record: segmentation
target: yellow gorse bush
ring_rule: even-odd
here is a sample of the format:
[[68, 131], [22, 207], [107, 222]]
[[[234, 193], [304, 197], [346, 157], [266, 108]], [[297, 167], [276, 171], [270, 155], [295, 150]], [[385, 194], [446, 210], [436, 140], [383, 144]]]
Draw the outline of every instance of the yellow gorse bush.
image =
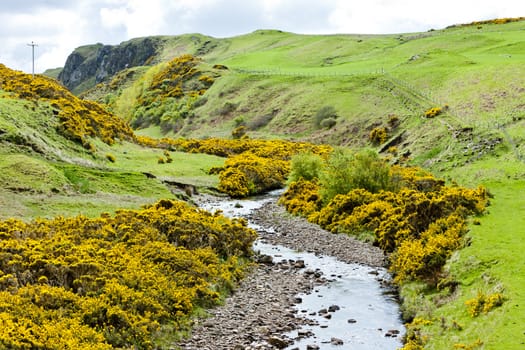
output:
[[383, 144], [387, 140], [388, 136], [386, 128], [382, 127], [377, 127], [373, 129], [372, 129], [370, 133], [369, 134], [369, 140], [372, 144], [379, 145]]
[[424, 116], [427, 118], [433, 118], [441, 114], [442, 112], [442, 108], [440, 107], [433, 107], [426, 111], [425, 110]]
[[319, 194], [319, 186], [316, 182], [308, 181], [301, 178], [297, 181], [295, 181], [290, 184], [287, 190], [279, 199], [279, 204], [283, 204], [287, 211], [295, 215], [299, 215], [307, 217], [319, 211], [321, 204], [321, 198]]
[[260, 157], [256, 155], [247, 153], [228, 158], [225, 163], [225, 169], [220, 173], [219, 177], [220, 181], [219, 186], [219, 190], [228, 194], [233, 197], [244, 197], [264, 192], [269, 190], [281, 188], [286, 181], [286, 177], [289, 172], [289, 161]]
[[[136, 99], [133, 103], [132, 119], [131, 123], [134, 128], [142, 128], [158, 124], [163, 132], [178, 131], [184, 126], [185, 120], [193, 117], [197, 101], [215, 81], [214, 77], [205, 74], [201, 69], [202, 60], [189, 54], [173, 58], [170, 62], [156, 66], [156, 73], [150, 78], [139, 80], [141, 84]], [[208, 73], [217, 76], [221, 74], [212, 71]]]
[[81, 216], [70, 218], [58, 217], [52, 220], [38, 219], [28, 223], [12, 219], [0, 222], [0, 347], [14, 349], [101, 349], [122, 348], [155, 349], [155, 338], [165, 332], [172, 332], [183, 327], [185, 321], [196, 307], [208, 307], [218, 303], [221, 291], [230, 289], [242, 275], [245, 264], [241, 260], [251, 255], [251, 247], [256, 235], [243, 220], [229, 220], [218, 213], [212, 214], [176, 201], [163, 200], [140, 210], [120, 210], [113, 216], [108, 214], [92, 219]]
[[435, 285], [439, 281], [441, 269], [453, 251], [461, 247], [463, 243], [463, 237], [466, 232], [466, 219], [468, 215], [482, 214], [488, 202], [488, 194], [484, 188], [471, 189], [445, 186], [443, 181], [434, 178], [429, 174], [417, 168], [392, 167], [391, 172], [397, 176], [392, 177], [402, 186], [397, 190], [372, 193], [363, 189], [355, 189], [345, 194], [338, 194], [323, 207], [319, 199], [320, 185], [303, 180], [290, 184], [289, 189], [281, 196], [280, 201], [291, 213], [305, 215], [309, 220], [334, 233], [345, 233], [357, 235], [371, 231], [374, 235], [376, 244], [390, 255], [390, 269], [394, 276], [394, 280], [399, 283], [411, 279], [423, 280]]
[[218, 170], [220, 179], [219, 189], [230, 196], [239, 198], [266, 192], [273, 189], [284, 187], [290, 168], [290, 161], [293, 156], [300, 153], [312, 153], [325, 157], [332, 152], [332, 147], [328, 145], [319, 145], [303, 142], [294, 142], [282, 140], [261, 140], [244, 138], [230, 140], [214, 138], [200, 140], [194, 139], [173, 139], [165, 138], [157, 140], [146, 137], [137, 137], [138, 142], [149, 147], [168, 148], [191, 153], [204, 153], [224, 157], [228, 157], [223, 168]]
[[55, 110], [60, 123], [59, 132], [73, 141], [81, 143], [86, 148], [93, 151], [93, 146], [89, 141], [89, 137], [97, 137], [107, 144], [112, 144], [118, 139], [133, 140], [134, 136], [133, 132], [126, 122], [105, 110], [102, 106], [95, 102], [79, 99], [53, 79], [40, 75], [35, 75], [33, 79], [31, 75], [9, 69], [0, 63], [0, 90], [13, 93], [15, 97], [30, 100], [37, 100], [49, 103]]
[[[168, 63], [167, 66], [154, 76], [151, 83], [138, 98], [137, 105], [149, 106], [157, 101], [161, 101], [169, 97], [178, 98], [186, 96], [198, 96], [203, 94], [209, 86], [213, 85], [214, 79], [205, 75], [196, 68], [201, 60], [191, 55], [187, 54], [175, 58]], [[194, 77], [198, 77], [198, 81], [202, 82], [202, 86], [196, 90], [190, 89], [184, 85]]]
[[486, 294], [480, 291], [476, 297], [472, 299], [467, 300], [465, 303], [467, 307], [470, 317], [476, 317], [483, 313], [488, 313], [494, 308], [502, 305], [504, 300], [504, 296], [500, 293]]
[[476, 26], [488, 24], [504, 24], [508, 23], [515, 22], [525, 21], [525, 17], [511, 17], [507, 18], [498, 18], [480, 21], [475, 21], [467, 24], [463, 24], [460, 26]]

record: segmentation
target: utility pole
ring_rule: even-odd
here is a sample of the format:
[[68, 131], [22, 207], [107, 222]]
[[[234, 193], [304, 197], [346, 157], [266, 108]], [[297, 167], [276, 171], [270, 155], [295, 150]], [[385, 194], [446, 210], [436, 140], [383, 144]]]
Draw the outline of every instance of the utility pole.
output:
[[27, 45], [32, 47], [32, 78], [34, 78], [35, 64], [35, 58], [34, 54], [35, 50], [35, 46], [39, 46], [37, 44], [32, 41], [29, 45], [28, 43]]

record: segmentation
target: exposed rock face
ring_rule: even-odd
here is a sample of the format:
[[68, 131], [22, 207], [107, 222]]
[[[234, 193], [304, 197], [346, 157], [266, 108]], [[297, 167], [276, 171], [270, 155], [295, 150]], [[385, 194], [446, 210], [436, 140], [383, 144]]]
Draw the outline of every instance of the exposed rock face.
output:
[[78, 93], [83, 91], [107, 79], [123, 69], [136, 66], [146, 65], [152, 62], [157, 54], [162, 45], [163, 37], [145, 37], [124, 42], [119, 45], [108, 45], [98, 44], [79, 47], [67, 58], [65, 66], [59, 75], [58, 80], [73, 92]]

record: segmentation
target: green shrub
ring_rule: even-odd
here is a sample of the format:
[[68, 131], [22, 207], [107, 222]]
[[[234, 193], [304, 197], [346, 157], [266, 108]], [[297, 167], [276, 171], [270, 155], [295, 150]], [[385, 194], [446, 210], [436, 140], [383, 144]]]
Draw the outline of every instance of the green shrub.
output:
[[195, 100], [194, 104], [193, 102], [193, 107], [196, 108], [200, 107], [205, 105], [208, 101], [207, 97], [202, 96]]
[[234, 125], [236, 128], [240, 126], [246, 126], [246, 121], [244, 116], [239, 116], [234, 119]]
[[400, 123], [400, 120], [398, 116], [394, 115], [390, 115], [388, 120], [388, 124], [390, 128], [394, 129], [398, 127]]
[[329, 129], [336, 125], [336, 119], [332, 117], [328, 117], [330, 118], [323, 119], [320, 124], [320, 127], [324, 128]]
[[114, 163], [116, 160], [115, 156], [111, 154], [106, 154], [106, 159], [111, 162]]
[[319, 178], [321, 171], [323, 167], [323, 162], [322, 158], [318, 155], [310, 153], [301, 153], [292, 157], [291, 162], [291, 171], [288, 180], [289, 183], [297, 181], [301, 178], [308, 181], [311, 181]]
[[273, 118], [275, 116], [272, 114], [266, 114], [264, 115], [258, 116], [252, 119], [247, 125], [247, 127], [251, 130], [255, 130], [259, 129], [268, 125]]
[[324, 203], [327, 203], [338, 194], [345, 194], [354, 189], [364, 189], [370, 192], [374, 193], [394, 187], [390, 174], [390, 166], [384, 161], [380, 159], [376, 152], [369, 150], [362, 151], [354, 155], [344, 150], [335, 150], [328, 159], [325, 167], [320, 177], [321, 185], [321, 194]]
[[218, 114], [223, 115], [223, 116], [226, 115], [230, 114], [236, 110], [239, 104], [238, 104], [231, 102], [225, 102], [224, 105], [217, 110]]
[[337, 117], [337, 113], [334, 107], [332, 106], [324, 106], [317, 111], [313, 118], [314, 125], [318, 128], [322, 127], [322, 122], [326, 119], [331, 118], [335, 120]]
[[352, 189], [351, 182], [351, 171], [350, 166], [353, 156], [350, 152], [343, 149], [336, 149], [327, 160], [324, 168], [320, 175], [321, 192], [320, 192], [323, 202], [327, 203], [338, 194], [343, 194], [348, 192]]

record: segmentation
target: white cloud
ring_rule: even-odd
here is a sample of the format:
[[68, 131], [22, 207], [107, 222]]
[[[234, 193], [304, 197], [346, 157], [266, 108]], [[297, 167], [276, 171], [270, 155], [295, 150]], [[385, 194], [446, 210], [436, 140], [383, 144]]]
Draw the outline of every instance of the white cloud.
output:
[[369, 0], [365, 1], [345, 0], [337, 0], [330, 18], [331, 27], [337, 32], [352, 33], [367, 33], [374, 34], [404, 32], [423, 31], [433, 28], [438, 29], [457, 23], [466, 23], [477, 20], [501, 17], [514, 17], [525, 16], [525, 2], [518, 0], [460, 0], [425, 1], [403, 0], [390, 1], [386, 0]]
[[125, 27], [127, 24], [129, 11], [125, 8], [108, 8], [104, 7], [100, 9], [100, 13], [101, 23], [103, 27], [109, 29], [113, 29], [119, 27]]
[[39, 45], [36, 49], [37, 61], [37, 71], [63, 65], [68, 55], [75, 47], [100, 42], [107, 44], [115, 44], [135, 37], [153, 35], [172, 35], [197, 32], [218, 37], [223, 37], [243, 34], [258, 29], [278, 29], [299, 33], [387, 33], [423, 31], [442, 28], [452, 24], [499, 17], [512, 17], [525, 16], [525, 0], [445, 0], [437, 1], [407, 0], [204, 0], [44, 0], [37, 1], [20, 0], [3, 0], [0, 17], [0, 62], [16, 69], [31, 71], [31, 49], [26, 45], [33, 40]]

